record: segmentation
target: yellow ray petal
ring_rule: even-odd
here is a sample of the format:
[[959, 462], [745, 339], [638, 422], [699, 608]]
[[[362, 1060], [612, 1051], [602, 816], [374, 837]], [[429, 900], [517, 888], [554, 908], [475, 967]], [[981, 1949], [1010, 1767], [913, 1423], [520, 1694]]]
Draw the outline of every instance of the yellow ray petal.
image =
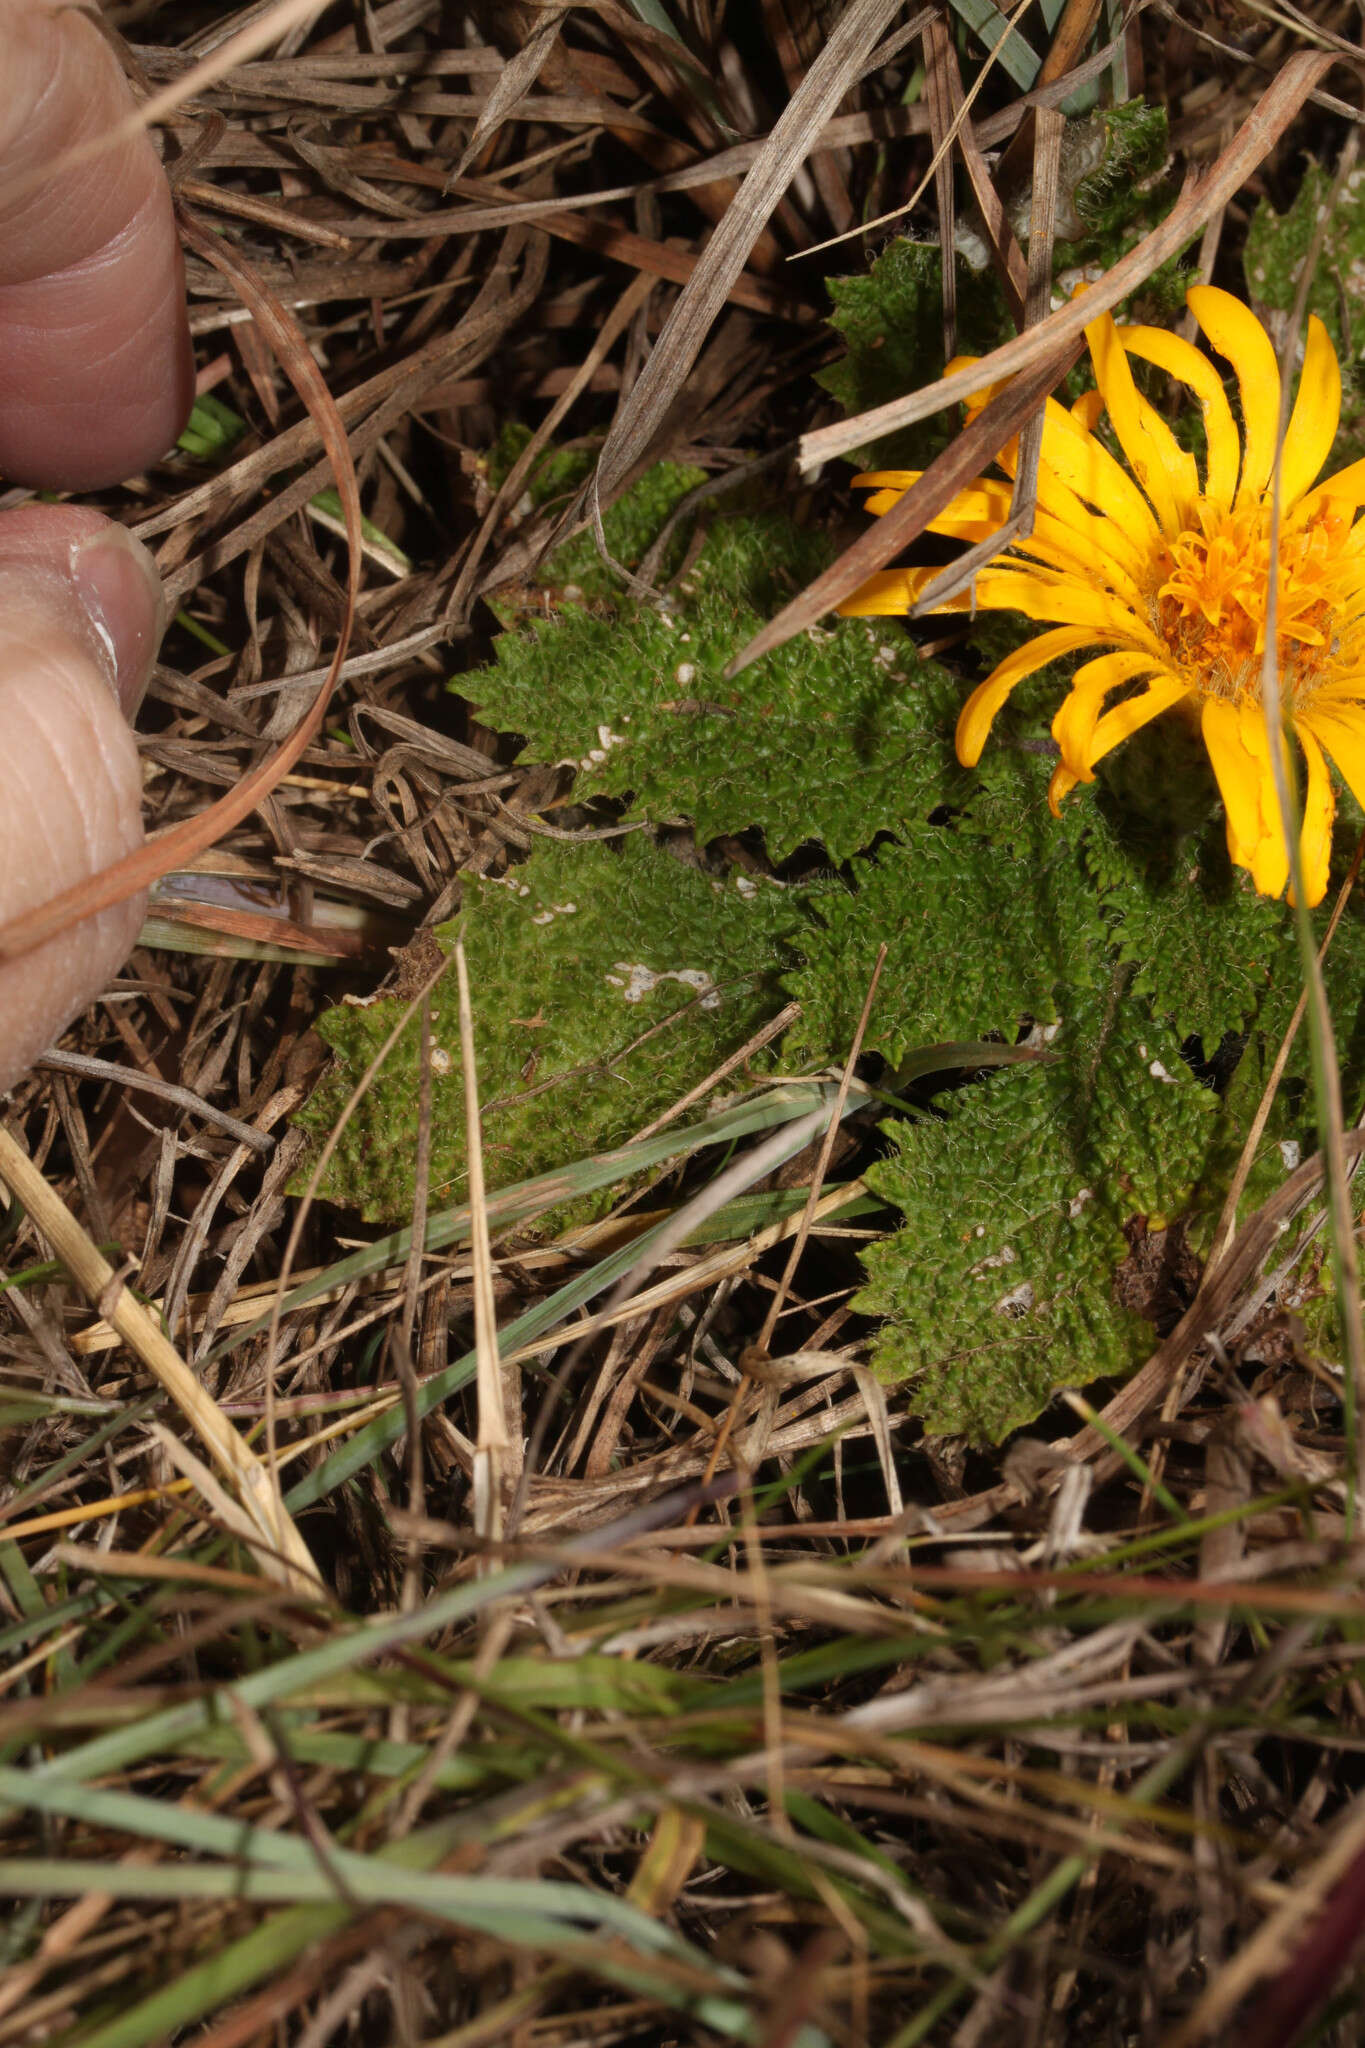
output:
[[1266, 741], [1264, 717], [1258, 701], [1252, 700], [1240, 707], [1221, 699], [1205, 699], [1202, 706], [1201, 732], [1225, 806], [1229, 855], [1234, 863], [1250, 871], [1258, 892], [1274, 897], [1282, 893], [1288, 878], [1288, 855], [1281, 825]]
[[1275, 352], [1265, 329], [1246, 305], [1216, 287], [1199, 285], [1188, 290], [1187, 303], [1211, 343], [1232, 365], [1239, 385], [1245, 433], [1242, 473], [1235, 503], [1240, 504], [1264, 494], [1271, 471], [1278, 433], [1281, 384]]
[[1047, 797], [1049, 807], [1054, 817], [1059, 817], [1062, 803], [1075, 787], [1080, 778], [1067, 768], [1064, 763], [1059, 763], [1053, 773], [1048, 786]]
[[969, 767], [977, 765], [993, 720], [1016, 685], [1052, 661], [1094, 642], [1094, 634], [1083, 628], [1065, 627], [1036, 637], [1010, 653], [972, 693], [960, 713], [956, 731], [956, 748], [960, 762]]
[[1316, 315], [1310, 315], [1300, 380], [1292, 415], [1286, 431], [1281, 460], [1281, 511], [1291, 509], [1313, 483], [1332, 448], [1340, 418], [1342, 385], [1338, 359], [1324, 325]]
[[1092, 511], [1048, 463], [1044, 454], [1038, 469], [1038, 507], [1055, 518], [1077, 536], [1088, 560], [1118, 565], [1133, 588], [1145, 585], [1150, 555], [1149, 548], [1134, 541], [1120, 524], [1103, 513]]
[[[926, 586], [941, 571], [937, 568], [922, 567], [910, 569], [895, 569], [876, 572], [849, 597], [836, 606], [837, 614], [845, 617], [905, 615], [911, 610]], [[938, 609], [969, 609], [965, 599], [959, 604]]]
[[[1062, 523], [1081, 539], [1087, 562], [1118, 565], [1135, 597], [1147, 587], [1151, 549], [1149, 535], [1140, 546], [1119, 521], [1090, 509], [1048, 462], [1048, 444], [1046, 434], [1037, 472], [1037, 509]], [[1012, 482], [1017, 472], [1017, 441], [1012, 441], [996, 456], [996, 464]], [[1121, 470], [1116, 473], [1134, 489]], [[1144, 502], [1134, 490], [1139, 506]], [[1078, 406], [1071, 411], [1079, 416]]]
[[1236, 488], [1240, 458], [1240, 442], [1222, 380], [1214, 365], [1192, 344], [1164, 330], [1143, 326], [1120, 328], [1119, 333], [1125, 350], [1182, 381], [1193, 391], [1201, 407], [1207, 438], [1205, 496], [1225, 512], [1231, 507]]
[[1151, 509], [1135, 482], [1094, 436], [1084, 430], [1066, 409], [1050, 398], [1046, 403], [1044, 432], [1040, 466], [1040, 502], [1042, 497], [1041, 468], [1044, 463], [1086, 504], [1105, 514], [1132, 539], [1143, 562], [1160, 544], [1160, 530]]
[[1318, 742], [1306, 728], [1295, 727], [1307, 763], [1307, 783], [1300, 840], [1300, 857], [1307, 903], [1311, 908], [1321, 901], [1327, 890], [1335, 799], [1325, 760]]
[[[1354, 512], [1365, 504], [1365, 459], [1354, 462], [1325, 480], [1303, 498], [1293, 512], [1292, 524], [1296, 527], [1307, 522], [1330, 500], [1339, 510]], [[1365, 542], [1365, 531], [1357, 527], [1352, 530], [1351, 541], [1358, 546]]]
[[1093, 432], [1104, 414], [1104, 396], [1098, 389], [1082, 393], [1069, 408], [1073, 418], [1086, 432]]
[[1164, 660], [1166, 652], [1145, 616], [1093, 582], [1078, 575], [1068, 575], [1006, 562], [989, 565], [975, 581], [977, 608], [1018, 610], [1027, 617], [1060, 625], [1085, 625], [1097, 628], [1095, 638], [1114, 641], [1114, 645], [1146, 649]]
[[1192, 455], [1180, 449], [1170, 430], [1136, 388], [1124, 348], [1111, 315], [1107, 313], [1086, 329], [1086, 338], [1095, 368], [1096, 379], [1121, 447], [1152, 504], [1162, 531], [1171, 536], [1190, 523], [1199, 493], [1197, 472]]
[[1365, 803], [1365, 712], [1355, 707], [1328, 707], [1316, 699], [1308, 709], [1295, 715], [1295, 728], [1301, 737], [1309, 733], [1326, 749], [1358, 803]]
[[[925, 531], [961, 540], [973, 545], [999, 537], [1002, 522], [995, 516], [973, 518], [964, 513], [954, 514], [951, 510], [926, 525]], [[996, 559], [1003, 560], [1009, 559], [1008, 553], [1003, 551]]]
[[[925, 530], [965, 536], [969, 526], [976, 529], [967, 536], [974, 540], [983, 538], [1003, 525], [1008, 516], [1013, 487], [1006, 481], [990, 478], [980, 478], [965, 486], [937, 517], [928, 523]], [[854, 484], [878, 486], [863, 504], [864, 511], [873, 516], [882, 517], [898, 504], [910, 487], [919, 480], [920, 472], [892, 472], [861, 476], [854, 479]]]
[[[1140, 615], [1147, 615], [1147, 593], [1126, 567], [1103, 547], [1103, 532], [1090, 544], [1073, 527], [1039, 507], [1032, 535], [1011, 544], [1010, 557], [1033, 557], [1054, 568], [1107, 588]], [[1091, 522], [1097, 530], [1109, 524], [1094, 516]]]
[[1153, 678], [1146, 689], [1107, 712], [1099, 719], [1089, 746], [1089, 765], [1087, 773], [1077, 780], [1090, 780], [1095, 765], [1109, 752], [1147, 724], [1191, 695], [1186, 685], [1171, 674], [1162, 674]]
[[1090, 780], [1090, 747], [1106, 694], [1152, 669], [1155, 657], [1143, 651], [1124, 650], [1106, 653], [1082, 665], [1072, 678], [1071, 688], [1053, 720], [1052, 732], [1068, 770], [1079, 780]]

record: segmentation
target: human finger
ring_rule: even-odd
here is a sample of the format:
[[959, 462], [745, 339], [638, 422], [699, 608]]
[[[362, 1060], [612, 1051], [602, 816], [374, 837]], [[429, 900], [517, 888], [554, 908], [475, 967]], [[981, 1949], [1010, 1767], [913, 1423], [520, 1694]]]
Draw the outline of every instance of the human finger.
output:
[[[134, 849], [142, 840], [140, 763], [127, 716], [142, 696], [163, 622], [160, 586], [151, 557], [123, 528], [81, 508], [35, 506], [0, 515], [0, 863], [4, 915], [13, 917], [78, 883]], [[98, 914], [18, 959], [0, 964], [0, 1090], [9, 1087], [117, 970], [136, 939], [146, 904], [141, 896]]]
[[0, 94], [0, 474], [12, 482], [70, 490], [95, 489], [137, 472], [172, 446], [193, 401], [193, 362], [184, 303], [183, 265], [167, 181], [146, 131], [133, 132], [90, 155], [86, 147], [125, 124], [134, 104], [113, 52], [95, 24], [74, 6], [0, 0], [3, 90]]

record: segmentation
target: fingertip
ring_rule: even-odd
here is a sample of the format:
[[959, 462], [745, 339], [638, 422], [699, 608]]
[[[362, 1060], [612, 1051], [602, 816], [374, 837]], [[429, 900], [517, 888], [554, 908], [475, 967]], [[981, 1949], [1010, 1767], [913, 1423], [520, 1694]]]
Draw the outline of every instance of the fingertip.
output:
[[30, 504], [0, 515], [0, 594], [8, 607], [38, 599], [47, 607], [48, 616], [82, 644], [114, 692], [126, 717], [132, 718], [145, 692], [167, 616], [159, 573], [149, 550], [126, 528], [88, 507]]
[[112, 521], [100, 532], [71, 546], [69, 560], [74, 587], [113, 663], [115, 690], [124, 713], [131, 718], [142, 700], [166, 623], [166, 607], [160, 577], [150, 551], [124, 527]]
[[[135, 741], [102, 668], [83, 639], [66, 631], [49, 604], [51, 592], [27, 585], [20, 599], [10, 604], [0, 576], [0, 774], [0, 911], [7, 918], [32, 909], [88, 879], [136, 848], [142, 838], [140, 764]], [[135, 942], [146, 905], [140, 895], [100, 913], [19, 958], [0, 964], [0, 1089], [8, 1088], [112, 977]]]

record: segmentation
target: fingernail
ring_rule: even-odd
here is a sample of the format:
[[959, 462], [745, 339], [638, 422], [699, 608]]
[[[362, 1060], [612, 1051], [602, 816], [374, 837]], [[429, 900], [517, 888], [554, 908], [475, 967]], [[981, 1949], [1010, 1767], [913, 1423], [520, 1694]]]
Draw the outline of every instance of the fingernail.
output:
[[90, 540], [73, 544], [69, 556], [71, 575], [96, 632], [111, 656], [119, 700], [126, 714], [131, 717], [142, 699], [166, 622], [166, 607], [159, 574], [150, 551], [124, 528], [114, 523]]

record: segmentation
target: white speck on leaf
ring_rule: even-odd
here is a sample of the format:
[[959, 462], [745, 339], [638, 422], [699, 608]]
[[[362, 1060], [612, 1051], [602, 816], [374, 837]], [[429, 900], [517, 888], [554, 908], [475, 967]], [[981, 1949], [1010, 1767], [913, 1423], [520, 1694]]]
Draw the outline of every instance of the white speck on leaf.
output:
[[584, 769], [598, 765], [605, 761], [611, 748], [625, 743], [625, 736], [617, 734], [606, 724], [600, 724], [597, 728], [598, 745], [590, 750], [582, 760], [574, 765]]
[[970, 1269], [970, 1275], [974, 1277], [988, 1270], [1009, 1266], [1017, 1261], [1017, 1253], [1011, 1245], [1007, 1244], [998, 1251], [984, 1257]]
[[662, 982], [672, 981], [697, 991], [701, 995], [700, 1008], [711, 1011], [719, 1007], [721, 999], [711, 977], [700, 970], [655, 971], [641, 964], [615, 962], [616, 972], [605, 977], [614, 985], [623, 987], [625, 1001], [635, 1004]]

